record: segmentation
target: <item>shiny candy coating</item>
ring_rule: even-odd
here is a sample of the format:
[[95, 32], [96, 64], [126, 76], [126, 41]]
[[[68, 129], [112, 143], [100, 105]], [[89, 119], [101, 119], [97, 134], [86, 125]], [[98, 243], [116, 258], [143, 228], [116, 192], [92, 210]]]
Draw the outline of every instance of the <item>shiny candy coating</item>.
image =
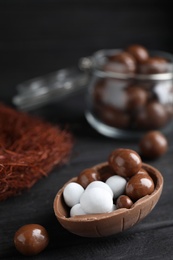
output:
[[14, 237], [14, 243], [17, 250], [22, 254], [28, 256], [36, 255], [38, 254], [46, 248], [49, 242], [49, 238], [48, 234], [46, 230], [43, 226], [36, 224], [27, 224], [18, 229]]
[[166, 152], [168, 148], [168, 143], [166, 137], [159, 131], [149, 131], [142, 137], [139, 143], [139, 146], [142, 157], [143, 156], [151, 159], [159, 157], [166, 153]]
[[133, 204], [132, 200], [126, 195], [122, 195], [118, 197], [116, 203], [117, 208], [127, 208], [127, 209], [131, 208], [131, 207]]
[[79, 174], [77, 182], [84, 188], [86, 188], [91, 182], [95, 181], [100, 180], [100, 176], [94, 169], [90, 168], [84, 170]]
[[129, 149], [126, 149], [120, 148], [115, 150], [110, 154], [110, 155], [108, 159], [109, 163], [109, 164], [114, 170], [117, 175], [119, 175], [123, 177], [130, 177], [136, 174], [140, 169], [142, 165], [142, 161], [138, 153], [133, 150]]
[[131, 199], [135, 201], [147, 195], [150, 195], [154, 190], [154, 183], [152, 179], [148, 174], [139, 172], [141, 173], [138, 174], [138, 173], [131, 177], [126, 186], [126, 195], [130, 197]]

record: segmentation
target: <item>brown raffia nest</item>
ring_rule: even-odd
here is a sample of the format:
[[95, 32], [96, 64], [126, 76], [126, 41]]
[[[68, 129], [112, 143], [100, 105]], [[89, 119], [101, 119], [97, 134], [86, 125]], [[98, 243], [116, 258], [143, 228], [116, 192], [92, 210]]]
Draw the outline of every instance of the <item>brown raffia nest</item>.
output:
[[41, 178], [48, 175], [55, 166], [65, 164], [69, 158], [69, 157], [73, 144], [73, 139], [71, 134], [66, 130], [61, 130], [58, 126], [54, 126], [49, 123], [37, 118], [31, 116], [26, 113], [20, 112], [3, 104], [0, 104], [0, 201], [19, 194], [25, 189], [29, 189]]

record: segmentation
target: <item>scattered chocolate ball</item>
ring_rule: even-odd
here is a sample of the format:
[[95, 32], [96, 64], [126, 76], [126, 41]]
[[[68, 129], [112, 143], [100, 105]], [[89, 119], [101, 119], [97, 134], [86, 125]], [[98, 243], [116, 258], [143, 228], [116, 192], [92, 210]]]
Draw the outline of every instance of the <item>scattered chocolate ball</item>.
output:
[[108, 159], [109, 164], [114, 170], [116, 174], [121, 176], [124, 177], [130, 177], [136, 174], [140, 169], [142, 165], [142, 161], [138, 153], [133, 150], [129, 149], [126, 149], [121, 148], [114, 150], [110, 155]]
[[133, 201], [126, 195], [123, 195], [119, 196], [116, 202], [116, 207], [119, 208], [127, 208], [127, 209], [131, 208], [132, 204], [133, 206]]
[[98, 181], [100, 180], [100, 176], [98, 172], [97, 172], [93, 169], [91, 168], [90, 168], [83, 170], [79, 175], [77, 181], [83, 188], [86, 188], [90, 183], [94, 181]]
[[145, 173], [140, 172], [138, 175], [138, 173], [131, 177], [126, 186], [126, 195], [130, 197], [131, 199], [135, 201], [147, 195], [150, 195], [154, 190], [154, 183], [152, 179], [149, 175], [144, 172]]
[[36, 255], [38, 254], [46, 248], [49, 242], [49, 237], [47, 232], [45, 228], [42, 226], [38, 224], [27, 224], [18, 229], [14, 237], [14, 243], [17, 250], [22, 254], [28, 256]]
[[141, 63], [147, 60], [149, 56], [148, 50], [143, 46], [138, 44], [134, 44], [129, 46], [126, 48], [126, 51], [132, 55], [136, 60], [139, 63]]
[[139, 147], [141, 155], [147, 158], [151, 158], [151, 159], [159, 157], [166, 153], [167, 149], [168, 149], [168, 145], [166, 137], [159, 131], [149, 131], [142, 137], [139, 143]]

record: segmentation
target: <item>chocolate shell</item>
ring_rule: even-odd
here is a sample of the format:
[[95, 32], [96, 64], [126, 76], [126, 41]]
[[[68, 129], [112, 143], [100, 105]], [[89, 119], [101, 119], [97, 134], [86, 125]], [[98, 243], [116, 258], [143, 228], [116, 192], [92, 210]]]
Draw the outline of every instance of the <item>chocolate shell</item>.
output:
[[[163, 178], [160, 172], [155, 168], [147, 164], [143, 163], [142, 166], [148, 173], [154, 181], [155, 187], [154, 191], [151, 195], [147, 195], [138, 200], [134, 203], [130, 209], [123, 208], [117, 209], [110, 213], [94, 214], [90, 214], [71, 217], [70, 218], [69, 213], [70, 209], [66, 205], [63, 198], [63, 192], [64, 188], [69, 182], [73, 182], [77, 181], [77, 177], [71, 179], [60, 189], [55, 197], [53, 206], [55, 214], [59, 222], [64, 228], [70, 232], [83, 237], [103, 237], [108, 236], [119, 233], [132, 227], [147, 216], [153, 209], [157, 203], [159, 199], [162, 192], [163, 184]], [[104, 166], [107, 170], [109, 164], [106, 162], [93, 166], [98, 172], [104, 169]]]

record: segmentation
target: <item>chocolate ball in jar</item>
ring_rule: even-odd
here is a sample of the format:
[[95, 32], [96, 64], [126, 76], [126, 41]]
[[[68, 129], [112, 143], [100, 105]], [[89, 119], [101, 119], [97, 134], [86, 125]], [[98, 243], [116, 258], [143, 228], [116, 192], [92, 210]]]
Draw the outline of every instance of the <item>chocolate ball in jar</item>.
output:
[[126, 49], [126, 51], [134, 57], [137, 63], [142, 63], [146, 61], [149, 57], [149, 55], [148, 51], [144, 46], [137, 44], [131, 44], [133, 45], [129, 45]]
[[138, 113], [135, 120], [136, 120], [136, 124], [137, 128], [142, 129], [150, 130], [155, 129], [159, 129], [165, 126], [168, 120], [167, 112], [166, 111], [163, 105], [156, 101], [151, 101], [153, 102], [149, 102], [143, 110]]
[[126, 73], [134, 73], [136, 70], [136, 62], [133, 56], [127, 52], [123, 51], [113, 55], [112, 55], [108, 57], [108, 61], [106, 63], [103, 67], [103, 70], [109, 72]]
[[122, 129], [127, 129], [129, 126], [130, 122], [130, 118], [128, 114], [118, 109], [111, 107], [113, 106], [105, 105], [101, 105], [103, 106], [97, 107], [97, 115], [100, 120], [104, 123], [110, 126]]
[[124, 128], [128, 128], [130, 119], [128, 114], [125, 111], [127, 100], [127, 96], [124, 90], [127, 86], [127, 82], [123, 80], [118, 80], [110, 78], [109, 79], [105, 79], [100, 82], [96, 83], [94, 87], [93, 94], [93, 106], [94, 112], [98, 119], [102, 121], [110, 126], [111, 126], [124, 129]]
[[146, 105], [148, 98], [148, 93], [143, 87], [138, 84], [139, 85], [134, 85], [130, 86], [125, 89], [125, 93], [127, 98], [126, 99], [126, 110], [128, 111], [135, 112], [142, 108]]
[[169, 72], [169, 67], [170, 67], [169, 63], [165, 58], [159, 57], [150, 57], [145, 61], [138, 67], [139, 73], [146, 74], [156, 74]]

